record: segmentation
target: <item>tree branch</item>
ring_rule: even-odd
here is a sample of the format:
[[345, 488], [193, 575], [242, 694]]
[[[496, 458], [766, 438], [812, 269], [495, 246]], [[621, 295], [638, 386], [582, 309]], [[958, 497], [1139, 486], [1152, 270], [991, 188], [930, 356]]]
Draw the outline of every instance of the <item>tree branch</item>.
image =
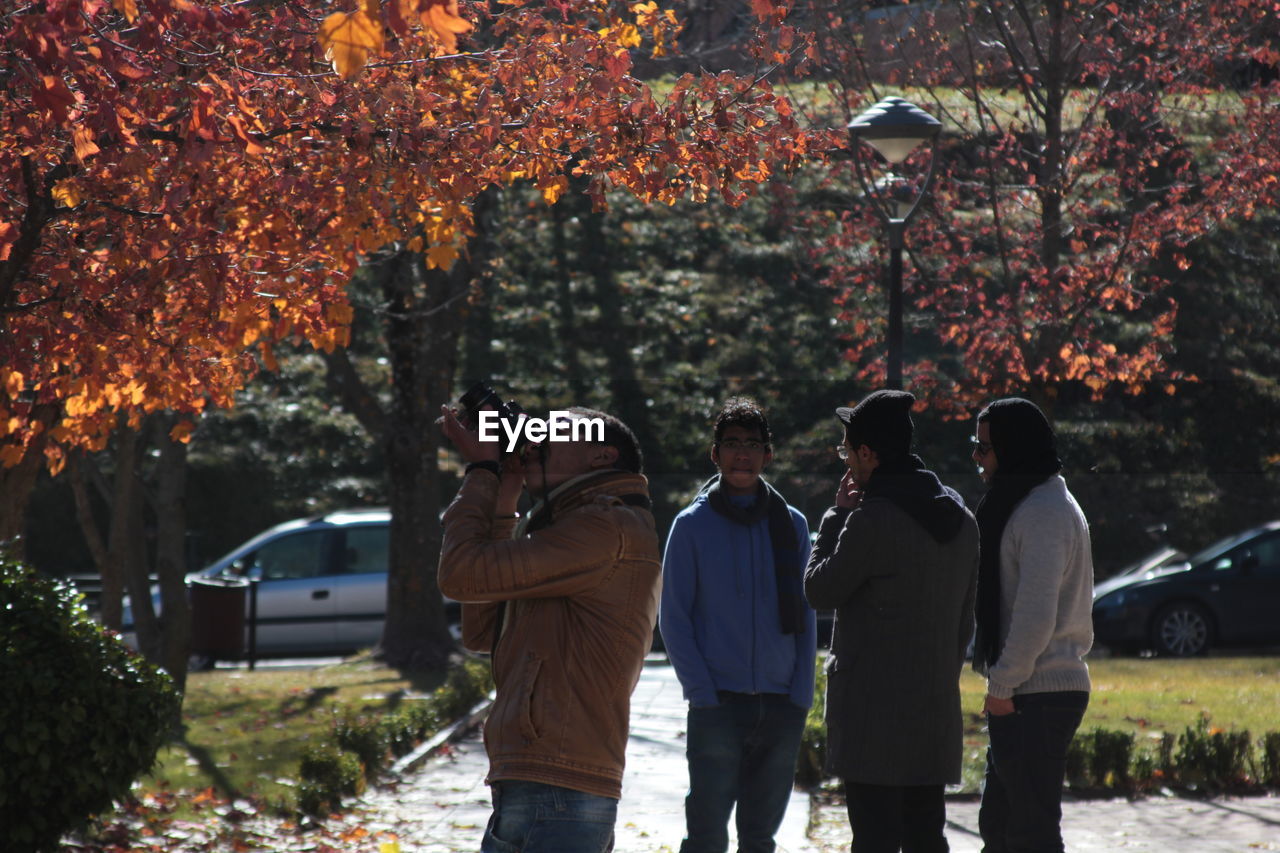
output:
[[345, 408], [352, 413], [371, 436], [379, 440], [384, 437], [387, 426], [387, 417], [380, 404], [359, 375], [349, 357], [345, 348], [335, 348], [333, 352], [323, 354], [326, 367], [326, 385], [332, 393], [336, 394]]

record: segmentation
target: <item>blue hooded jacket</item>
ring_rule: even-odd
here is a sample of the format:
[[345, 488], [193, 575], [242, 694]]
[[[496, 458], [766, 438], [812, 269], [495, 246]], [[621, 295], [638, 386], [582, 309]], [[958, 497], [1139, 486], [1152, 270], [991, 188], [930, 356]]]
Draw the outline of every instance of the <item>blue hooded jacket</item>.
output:
[[[664, 557], [660, 623], [664, 646], [691, 705], [698, 707], [719, 705], [718, 691], [786, 694], [797, 707], [808, 708], [813, 700], [816, 644], [816, 619], [814, 611], [804, 604], [803, 630], [795, 634], [782, 634], [772, 546], [767, 516], [749, 527], [726, 518], [712, 509], [706, 494], [700, 494], [672, 523]], [[788, 507], [795, 525], [801, 567], [808, 563], [810, 541], [807, 521], [798, 510]], [[728, 498], [744, 507], [755, 500], [754, 496]], [[803, 602], [802, 578], [796, 578], [797, 592]]]

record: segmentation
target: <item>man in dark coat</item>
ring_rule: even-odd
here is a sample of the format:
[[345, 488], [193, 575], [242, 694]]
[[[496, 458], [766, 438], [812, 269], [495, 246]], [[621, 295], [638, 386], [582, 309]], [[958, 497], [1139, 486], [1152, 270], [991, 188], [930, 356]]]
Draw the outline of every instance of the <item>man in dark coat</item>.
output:
[[835, 505], [824, 516], [805, 576], [805, 593], [813, 608], [837, 610], [828, 673], [826, 716], [830, 768], [844, 780], [853, 838], [852, 853], [933, 853], [946, 850], [944, 785], [960, 781], [962, 723], [958, 682], [972, 630], [979, 538], [977, 524], [957, 493], [940, 482], [911, 451], [913, 395], [899, 391], [876, 391], [853, 408], [836, 409], [845, 431], [839, 453], [849, 467], [838, 488]]

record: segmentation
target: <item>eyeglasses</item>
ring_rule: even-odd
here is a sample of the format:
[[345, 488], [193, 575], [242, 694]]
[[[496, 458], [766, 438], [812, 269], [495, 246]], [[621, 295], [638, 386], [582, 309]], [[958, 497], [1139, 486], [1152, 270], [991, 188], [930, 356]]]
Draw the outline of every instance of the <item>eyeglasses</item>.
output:
[[717, 442], [717, 446], [724, 450], [732, 452], [734, 451], [743, 450], [753, 453], [763, 451], [766, 445], [762, 442], [757, 440], [748, 440], [744, 441], [737, 439], [730, 438]]
[[975, 436], [970, 436], [969, 439], [971, 445], [979, 455], [984, 456], [988, 455], [992, 450], [993, 448], [991, 443], [982, 441]]
[[847, 461], [850, 454], [850, 450], [848, 446], [844, 444], [833, 446], [833, 449], [842, 461]]
[[765, 443], [755, 440], [749, 440], [743, 441], [736, 439], [726, 439], [717, 443], [717, 446], [723, 450], [731, 452], [741, 450], [745, 450], [750, 453], [754, 453], [761, 452], [765, 447]]

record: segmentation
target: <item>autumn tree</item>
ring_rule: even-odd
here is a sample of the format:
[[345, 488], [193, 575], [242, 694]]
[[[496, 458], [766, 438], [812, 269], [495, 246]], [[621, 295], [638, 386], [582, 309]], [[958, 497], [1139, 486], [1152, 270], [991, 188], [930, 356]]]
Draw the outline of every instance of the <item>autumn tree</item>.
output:
[[351, 313], [343, 285], [368, 257], [385, 283], [385, 316], [393, 336], [393, 411], [405, 413], [386, 439], [395, 485], [388, 651], [393, 664], [438, 665], [450, 647], [434, 585], [438, 435], [425, 421], [450, 397], [456, 324], [471, 285], [469, 239], [477, 233], [475, 205], [488, 187], [527, 182], [553, 204], [579, 176], [598, 206], [610, 187], [624, 187], [646, 202], [743, 196], [740, 188], [805, 155], [807, 141], [761, 76], [686, 75], [660, 97], [629, 74], [632, 49], [662, 51], [676, 24], [653, 3], [598, 2], [459, 4], [440, 0], [368, 0], [343, 10], [321, 1], [224, 5], [169, 0], [63, 0], [4, 12], [0, 75], [7, 83], [0, 112], [0, 389], [0, 455], [13, 468], [41, 453], [56, 470], [71, 447], [100, 448], [121, 417], [136, 428], [147, 411], [197, 412], [226, 404], [260, 362], [273, 367], [272, 342], [296, 336], [328, 352], [345, 342]]
[[[1065, 383], [1082, 383], [1096, 395], [1165, 386], [1181, 376], [1167, 359], [1178, 314], [1168, 286], [1170, 264], [1186, 271], [1195, 257], [1186, 249], [1230, 219], [1246, 220], [1275, 201], [1277, 91], [1258, 74], [1249, 88], [1232, 89], [1240, 67], [1274, 67], [1277, 61], [1274, 4], [1251, 0], [1179, 0], [1169, 3], [1051, 0], [900, 5], [797, 0], [788, 20], [814, 37], [798, 75], [817, 80], [826, 96], [811, 99], [818, 124], [839, 126], [885, 94], [904, 94], [944, 122], [934, 187], [907, 238], [908, 384], [953, 410], [1002, 393], [1026, 393], [1048, 403]], [[807, 221], [817, 228], [828, 215], [833, 239], [814, 254], [840, 292], [841, 319], [851, 331], [846, 356], [868, 383], [883, 376], [883, 230], [860, 200], [851, 194]], [[855, 183], [838, 167], [831, 188], [847, 192]], [[1212, 280], [1216, 270], [1203, 266], [1198, 274]], [[922, 167], [921, 154], [903, 172]]]

